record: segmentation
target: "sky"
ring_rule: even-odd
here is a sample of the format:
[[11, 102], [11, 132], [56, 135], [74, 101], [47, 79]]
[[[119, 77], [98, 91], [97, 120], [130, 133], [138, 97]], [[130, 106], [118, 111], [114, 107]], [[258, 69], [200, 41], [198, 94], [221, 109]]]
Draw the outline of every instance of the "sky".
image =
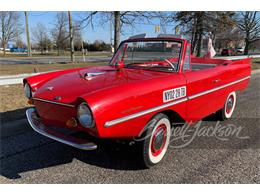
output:
[[[90, 26], [89, 26], [82, 31], [84, 41], [93, 42], [96, 40], [102, 40], [108, 43], [110, 42], [110, 23], [105, 24], [101, 26], [94, 18], [94, 29]], [[31, 32], [36, 27], [37, 23], [42, 23], [49, 29], [53, 28], [55, 19], [57, 12], [40, 12], [33, 11], [29, 12], [29, 27]], [[154, 24], [147, 24], [144, 22], [143, 24], [139, 24], [135, 26], [135, 30], [129, 27], [125, 27], [123, 30], [123, 34], [121, 36], [121, 40], [127, 39], [130, 36], [142, 33], [147, 33], [147, 36], [158, 36], [155, 32], [155, 25], [159, 25], [161, 23], [157, 20], [155, 19], [151, 22]], [[72, 12], [72, 14], [73, 20], [77, 20], [81, 17], [84, 16], [85, 12]], [[174, 25], [170, 25], [166, 27], [166, 33], [172, 34], [173, 32]], [[24, 32], [23, 37], [24, 42], [26, 42], [26, 37]]]

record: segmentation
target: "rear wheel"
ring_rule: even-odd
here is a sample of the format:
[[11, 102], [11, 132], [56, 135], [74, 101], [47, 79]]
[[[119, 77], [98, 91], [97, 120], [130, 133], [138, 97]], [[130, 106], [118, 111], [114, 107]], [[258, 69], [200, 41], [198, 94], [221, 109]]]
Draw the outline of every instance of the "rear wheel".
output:
[[164, 114], [160, 113], [161, 114], [158, 114], [152, 119], [150, 121], [147, 125], [143, 136], [144, 140], [142, 141], [140, 149], [141, 155], [141, 160], [142, 160], [145, 167], [148, 168], [157, 164], [162, 160], [165, 155], [170, 141], [171, 131], [171, 126], [169, 118]]
[[234, 111], [236, 104], [236, 94], [237, 93], [233, 92], [229, 94], [226, 100], [225, 104], [223, 108], [217, 112], [218, 118], [221, 120], [225, 120], [231, 118], [232, 115]]

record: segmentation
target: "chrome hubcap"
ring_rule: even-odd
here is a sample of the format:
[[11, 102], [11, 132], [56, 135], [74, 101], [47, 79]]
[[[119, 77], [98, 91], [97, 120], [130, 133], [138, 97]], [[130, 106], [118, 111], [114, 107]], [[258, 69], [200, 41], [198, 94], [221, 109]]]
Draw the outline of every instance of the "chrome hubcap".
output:
[[226, 109], [227, 113], [230, 113], [233, 107], [234, 101], [233, 96], [229, 97], [229, 99], [227, 101]]
[[163, 124], [158, 127], [157, 128], [154, 133], [152, 137], [151, 149], [152, 151], [153, 156], [158, 156], [160, 154], [164, 147], [166, 142], [166, 134], [167, 129], [166, 129], [167, 127]]
[[155, 150], [159, 150], [162, 146], [164, 142], [164, 130], [162, 129], [158, 131], [155, 136], [154, 144], [154, 148]]

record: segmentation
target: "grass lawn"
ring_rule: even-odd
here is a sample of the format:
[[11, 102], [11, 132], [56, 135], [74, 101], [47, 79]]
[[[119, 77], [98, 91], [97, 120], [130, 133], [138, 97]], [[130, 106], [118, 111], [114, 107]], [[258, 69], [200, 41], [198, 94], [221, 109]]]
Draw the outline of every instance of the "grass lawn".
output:
[[253, 58], [252, 68], [253, 70], [258, 69], [260, 69], [260, 58], [255, 58], [254, 60]]
[[[29, 104], [27, 104], [27, 98], [25, 97], [22, 84], [18, 84], [16, 85], [12, 85], [0, 86], [1, 101], [0, 112], [8, 111], [9, 110], [23, 108], [27, 106], [29, 106]], [[11, 97], [13, 98], [10, 98]]]
[[27, 103], [27, 98], [25, 97], [22, 84], [18, 84], [16, 85], [12, 85], [0, 86], [0, 96], [1, 100], [0, 105], [0, 120], [2, 124], [7, 122], [9, 121], [21, 119], [25, 117], [25, 112], [24, 108], [32, 106]]
[[62, 64], [32, 64], [6, 65], [0, 65], [0, 75], [11, 75], [27, 73], [42, 72], [58, 70], [74, 68], [90, 66], [95, 65], [104, 65], [107, 63], [103, 62], [81, 62], [83, 63], [78, 63], [72, 64], [74, 63]]
[[[28, 57], [27, 54], [28, 53], [12, 53], [8, 52], [8, 54], [7, 52], [5, 58], [15, 58], [24, 57]], [[32, 57], [47, 57], [45, 56], [53, 57], [57, 56], [58, 58], [58, 56], [57, 52], [53, 52], [49, 53], [42, 53], [44, 54], [38, 53], [34, 53], [33, 52]], [[111, 53], [109, 52], [89, 52], [86, 56], [86, 57], [101, 56], [111, 56]], [[65, 53], [61, 53], [60, 56], [70, 56], [70, 52], [63, 52]], [[73, 54], [76, 56], [82, 56], [82, 52], [78, 51], [77, 51]], [[0, 53], [0, 57], [4, 57], [2, 53]]]

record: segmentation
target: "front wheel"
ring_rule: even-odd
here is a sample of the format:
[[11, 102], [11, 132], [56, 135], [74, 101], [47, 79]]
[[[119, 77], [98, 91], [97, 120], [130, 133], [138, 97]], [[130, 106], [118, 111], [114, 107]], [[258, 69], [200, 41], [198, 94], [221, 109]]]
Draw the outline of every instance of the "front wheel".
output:
[[234, 111], [236, 104], [236, 94], [235, 92], [231, 92], [228, 96], [226, 100], [225, 104], [223, 108], [217, 112], [218, 118], [221, 120], [225, 120], [231, 118], [232, 115]]
[[162, 160], [165, 155], [170, 141], [171, 131], [171, 126], [169, 118], [164, 114], [160, 113], [159, 113], [149, 121], [149, 122], [146, 126], [145, 131], [142, 138], [143, 138], [140, 149], [141, 155], [141, 160], [142, 160], [145, 167], [148, 168], [157, 164]]

